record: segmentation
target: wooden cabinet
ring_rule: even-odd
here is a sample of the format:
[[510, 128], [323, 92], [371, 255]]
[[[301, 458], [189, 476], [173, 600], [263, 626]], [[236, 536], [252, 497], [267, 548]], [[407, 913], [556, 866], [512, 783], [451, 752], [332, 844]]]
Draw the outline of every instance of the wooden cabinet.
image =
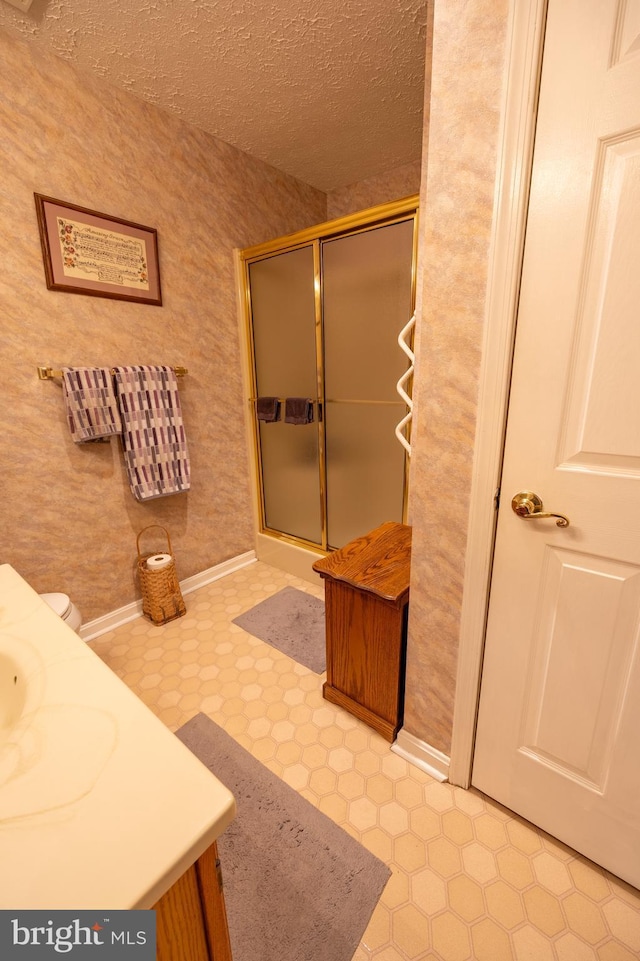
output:
[[153, 907], [156, 912], [157, 946], [156, 961], [232, 961], [226, 913], [216, 844], [214, 843], [174, 884]]
[[403, 720], [407, 622], [409, 597], [411, 528], [406, 525], [389, 522], [314, 563], [313, 568], [324, 579], [327, 653], [327, 679], [323, 687], [323, 696], [364, 721], [389, 741], [394, 740]]

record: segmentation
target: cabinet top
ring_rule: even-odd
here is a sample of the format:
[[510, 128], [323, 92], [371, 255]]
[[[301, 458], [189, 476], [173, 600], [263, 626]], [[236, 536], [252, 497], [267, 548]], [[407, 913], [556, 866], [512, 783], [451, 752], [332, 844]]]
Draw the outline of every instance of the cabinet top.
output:
[[0, 909], [90, 910], [149, 909], [226, 828], [236, 812], [233, 795], [8, 564], [0, 566], [0, 683], [0, 721], [9, 720], [2, 728], [2, 774], [0, 784], [0, 832]]
[[362, 537], [358, 538], [314, 563], [313, 568], [320, 576], [347, 583], [358, 589], [371, 592], [381, 598], [401, 605], [408, 598], [410, 578], [411, 526], [389, 521]]

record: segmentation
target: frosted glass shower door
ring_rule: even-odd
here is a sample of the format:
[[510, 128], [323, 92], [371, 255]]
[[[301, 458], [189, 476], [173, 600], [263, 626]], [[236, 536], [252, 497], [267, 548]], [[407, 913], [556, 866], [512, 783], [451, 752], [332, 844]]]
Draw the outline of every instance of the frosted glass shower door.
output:
[[[322, 542], [322, 516], [317, 409], [317, 383], [315, 279], [314, 247], [310, 245], [253, 262], [249, 266], [249, 281], [252, 319], [256, 397], [278, 397], [283, 401], [281, 419], [275, 423], [257, 421], [259, 457], [262, 476], [263, 521], [266, 528], [315, 543]], [[298, 425], [284, 423], [284, 400], [288, 397], [302, 397], [314, 400], [314, 423]]]
[[407, 410], [396, 392], [396, 383], [406, 369], [406, 357], [397, 344], [397, 336], [412, 315], [413, 218], [322, 242], [327, 512], [327, 545], [338, 548], [387, 521], [402, 522], [404, 494], [404, 452], [395, 435], [395, 427]]

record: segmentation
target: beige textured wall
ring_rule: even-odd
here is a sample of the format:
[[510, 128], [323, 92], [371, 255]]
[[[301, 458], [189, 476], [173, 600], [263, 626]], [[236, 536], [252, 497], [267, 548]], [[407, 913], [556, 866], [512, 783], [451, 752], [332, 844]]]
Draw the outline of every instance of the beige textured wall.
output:
[[507, 0], [436, 0], [434, 7], [432, 76], [428, 160], [423, 171], [418, 306], [418, 335], [419, 355], [414, 388], [415, 414], [410, 483], [410, 518], [413, 528], [412, 575], [404, 726], [407, 731], [447, 754], [450, 749], [468, 518], [468, 503], [476, 422], [478, 379], [484, 315], [508, 5]]
[[[134, 566], [136, 532], [155, 522], [169, 527], [181, 579], [254, 547], [242, 400], [233, 251], [325, 220], [326, 195], [299, 183], [124, 92], [78, 74], [64, 62], [35, 52], [22, 42], [0, 32], [0, 228], [3, 252], [0, 291], [3, 394], [0, 415], [2, 446], [2, 562], [11, 563], [39, 592], [61, 590], [73, 596], [86, 621], [135, 600]], [[129, 492], [118, 441], [105, 445], [74, 446], [66, 429], [60, 387], [36, 378], [36, 365], [182, 364], [190, 370], [180, 387], [192, 467], [192, 491], [139, 505]], [[46, 290], [33, 195], [34, 191], [157, 228], [164, 304], [163, 308]]]
[[406, 164], [369, 179], [330, 191], [327, 195], [327, 220], [338, 218], [374, 206], [401, 199], [419, 193], [421, 173], [421, 161]]

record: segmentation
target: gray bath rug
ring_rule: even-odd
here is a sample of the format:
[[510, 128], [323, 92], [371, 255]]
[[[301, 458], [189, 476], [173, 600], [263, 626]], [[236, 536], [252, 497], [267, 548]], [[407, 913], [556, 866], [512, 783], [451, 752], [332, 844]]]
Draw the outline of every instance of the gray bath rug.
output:
[[383, 889], [391, 873], [387, 866], [315, 807], [267, 769], [202, 712], [181, 727], [176, 735], [235, 795], [238, 815], [218, 840], [233, 959], [237, 961], [351, 961]]
[[296, 588], [287, 587], [236, 618], [233, 622], [249, 633], [269, 644], [316, 673], [321, 674], [326, 670], [325, 615], [323, 601]]

